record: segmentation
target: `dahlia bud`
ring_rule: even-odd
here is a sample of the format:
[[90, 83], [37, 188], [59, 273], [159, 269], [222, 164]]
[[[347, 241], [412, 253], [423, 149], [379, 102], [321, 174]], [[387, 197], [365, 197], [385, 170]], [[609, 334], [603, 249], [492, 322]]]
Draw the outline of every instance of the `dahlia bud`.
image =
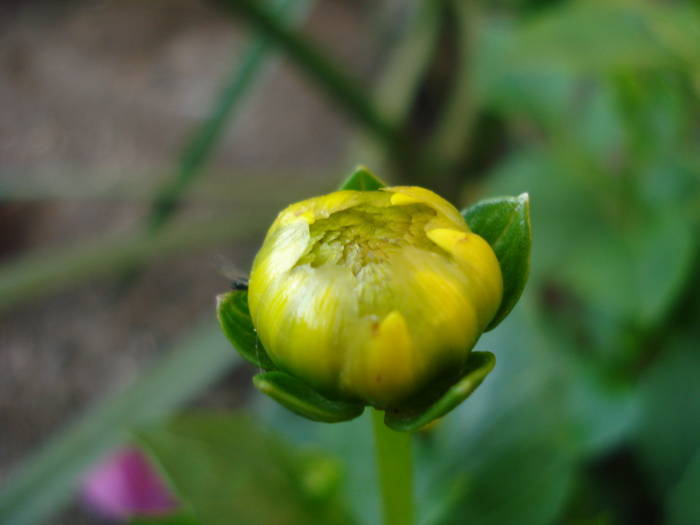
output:
[[294, 204], [281, 212], [271, 227], [253, 265], [249, 286], [248, 303], [252, 320], [263, 346], [275, 365], [328, 397], [357, 401], [384, 409], [395, 407], [428, 385], [435, 377], [463, 369], [473, 345], [495, 316], [501, 302], [503, 286], [500, 265], [489, 243], [471, 231], [459, 212], [448, 202], [427, 189], [401, 186], [369, 191], [340, 191]]
[[360, 415], [367, 404], [385, 411], [385, 423], [395, 430], [414, 431], [441, 417], [465, 400], [492, 370], [496, 359], [490, 352], [470, 352], [483, 331], [497, 327], [517, 302], [527, 281], [531, 238], [528, 194], [484, 200], [461, 212], [433, 192], [419, 187], [386, 187], [362, 166], [355, 171], [338, 192], [302, 201], [282, 211], [271, 227], [254, 262], [248, 287], [237, 282], [232, 292], [218, 296], [217, 314], [223, 331], [243, 357], [263, 370], [252, 379], [257, 388], [293, 411], [312, 420], [328, 422], [346, 421]]

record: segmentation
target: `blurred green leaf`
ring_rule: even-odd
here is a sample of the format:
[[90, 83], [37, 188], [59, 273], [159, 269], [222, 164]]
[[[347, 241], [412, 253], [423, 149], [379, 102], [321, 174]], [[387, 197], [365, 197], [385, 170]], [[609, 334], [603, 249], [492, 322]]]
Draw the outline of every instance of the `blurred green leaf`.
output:
[[233, 522], [243, 525], [299, 525], [313, 523], [345, 525], [351, 523], [336, 499], [319, 500], [307, 493], [304, 468], [307, 464], [297, 453], [275, 436], [259, 427], [252, 419], [238, 415], [195, 414], [177, 418], [161, 427], [138, 432], [138, 438], [161, 467], [181, 499], [190, 504], [196, 516], [206, 525], [229, 525]]
[[517, 197], [505, 197], [483, 200], [461, 212], [473, 232], [484, 238], [493, 248], [500, 265], [503, 278], [503, 297], [500, 307], [487, 329], [489, 330], [495, 327], [505, 318], [515, 305], [520, 297], [527, 281], [530, 266], [531, 233], [529, 195], [525, 193]]
[[655, 165], [652, 171], [639, 173], [639, 191], [636, 178], [629, 181], [629, 188], [615, 188], [616, 175], [607, 172], [604, 179], [594, 184], [573, 172], [582, 167], [563, 163], [552, 149], [533, 148], [516, 152], [493, 172], [486, 192], [529, 191], [538, 204], [532, 211], [533, 224], [540, 240], [533, 252], [533, 284], [566, 286], [565, 291], [573, 291], [587, 313], [576, 321], [583, 322], [601, 352], [608, 348], [619, 356], [624, 350], [627, 329], [648, 330], [660, 326], [677, 301], [691, 272], [697, 243], [690, 212], [692, 195], [697, 195], [697, 189], [689, 170], [670, 165], [665, 169]]
[[537, 205], [531, 208], [533, 228], [537, 233], [533, 240], [534, 246], [532, 252], [532, 279], [539, 283], [545, 278], [549, 278], [561, 265], [570, 262], [569, 254], [580, 242], [584, 242], [603, 229], [604, 224], [598, 212], [596, 196], [591, 190], [579, 184], [577, 179], [562, 171], [547, 149], [539, 147], [519, 149], [506, 158], [489, 173], [488, 182], [483, 191], [493, 194], [515, 194], [527, 191], [531, 198]]
[[350, 420], [360, 416], [364, 410], [364, 404], [329, 399], [290, 374], [278, 371], [258, 374], [253, 378], [253, 382], [257, 389], [269, 396], [293, 412], [311, 420], [332, 423]]
[[379, 525], [380, 520], [378, 479], [373, 459], [374, 449], [369, 410], [355, 420], [328, 425], [315, 423], [297, 416], [266, 396], [259, 396], [254, 407], [256, 413], [265, 423], [266, 427], [271, 428], [292, 442], [300, 446], [317, 448], [343, 460], [346, 473], [346, 482], [342, 487], [342, 493], [352, 511], [356, 522], [368, 525]]
[[570, 416], [567, 371], [555, 357], [563, 350], [543, 336], [533, 312], [531, 298], [528, 293], [498, 329], [483, 335], [480, 344], [491, 348], [498, 357], [498, 365], [467, 403], [461, 405], [429, 431], [418, 457], [419, 472], [423, 471], [419, 493], [425, 491], [424, 499], [430, 525], [468, 523], [480, 525], [510, 523], [551, 524], [564, 505], [570, 492], [576, 466], [581, 457], [580, 442]]
[[667, 38], [671, 32], [666, 30], [670, 20], [680, 21], [684, 16], [699, 23], [697, 11], [678, 6], [619, 0], [611, 0], [604, 2], [574, 1], [565, 3], [545, 11], [539, 16], [530, 18], [516, 31], [508, 54], [504, 56], [503, 63], [520, 70], [551, 68], [597, 71], [621, 67], [651, 68], [656, 67], [679, 67], [681, 59], [688, 56], [688, 43], [698, 35], [697, 25], [690, 23], [676, 24], [675, 28], [679, 34], [673, 39], [660, 39], [657, 30], [663, 28], [662, 34]]
[[627, 160], [633, 170], [640, 171], [647, 164], [667, 155], [673, 155], [687, 139], [688, 118], [687, 107], [689, 103], [686, 80], [680, 75], [669, 71], [653, 72], [634, 72], [619, 72], [611, 76], [610, 85], [615, 98], [615, 111], [619, 117], [621, 128], [624, 132], [627, 151]]
[[241, 356], [254, 365], [265, 370], [273, 370], [275, 366], [259, 339], [253, 325], [248, 306], [248, 292], [244, 290], [235, 290], [217, 296], [217, 316], [221, 329]]
[[[441, 393], [439, 397], [427, 406], [424, 405], [409, 403], [410, 409], [387, 410], [385, 417], [385, 424], [395, 430], [405, 432], [413, 432], [418, 430], [433, 421], [444, 416], [467, 399], [493, 369], [496, 362], [494, 355], [489, 352], [471, 352], [461, 378]], [[423, 394], [429, 396], [429, 392]]]
[[129, 525], [203, 525], [193, 517], [187, 514], [178, 514], [174, 515], [159, 517], [146, 517], [133, 519], [129, 521]]
[[675, 302], [690, 277], [697, 244], [696, 234], [681, 216], [672, 209], [656, 209], [656, 216], [649, 216], [649, 220], [639, 224], [635, 236], [630, 236], [632, 241], [632, 257], [636, 264], [634, 268], [635, 286], [639, 293], [637, 297], [639, 322], [644, 326], [654, 326], [665, 320], [667, 314]]
[[68, 502], [85, 471], [113, 448], [126, 440], [130, 427], [158, 420], [167, 415], [224, 374], [239, 360], [213, 322], [207, 322], [195, 329], [174, 348], [172, 352], [154, 365], [150, 371], [123, 390], [90, 408], [76, 421], [67, 425], [64, 429], [50, 439], [12, 475], [5, 482], [0, 493], [0, 523], [27, 525], [41, 522]]
[[[468, 471], [465, 493], [451, 517], [441, 523], [445, 525], [452, 524], [499, 525], [507, 523], [525, 523], [532, 525], [553, 523], [565, 501], [571, 487], [573, 470], [570, 459], [562, 451], [562, 444], [540, 435], [529, 436], [522, 444], [512, 443], [498, 451], [489, 453], [489, 461], [481, 467]], [[498, 438], [493, 434], [492, 439]]]
[[667, 501], [668, 515], [666, 523], [670, 525], [691, 525], [700, 523], [700, 503], [698, 500], [698, 491], [700, 488], [700, 450], [689, 463], [686, 468], [682, 477], [677, 485], [672, 488], [668, 496]]
[[598, 236], [587, 243], [582, 243], [574, 252], [576, 256], [561, 274], [565, 280], [593, 308], [612, 309], [622, 322], [632, 322], [635, 326], [645, 329], [654, 328], [661, 323], [679, 295], [685, 282], [689, 276], [695, 251], [695, 239], [689, 226], [673, 209], [651, 210], [628, 227], [617, 227], [610, 223], [605, 231], [598, 232]]
[[689, 334], [685, 336], [678, 336], [667, 343], [664, 353], [648, 370], [647, 374], [643, 377], [640, 385], [642, 413], [635, 440], [635, 444], [645, 468], [652, 474], [651, 478], [656, 489], [664, 492], [679, 482], [685, 470], [694, 456], [700, 452], [700, 407], [700, 384], [697, 380], [700, 375], [700, 356], [697, 343], [697, 334]]
[[339, 190], [372, 191], [377, 190], [386, 186], [386, 184], [378, 178], [364, 166], [358, 166], [347, 179], [343, 182], [339, 188]]
[[[627, 129], [639, 139], [640, 119], [660, 127], [670, 124], [678, 107], [677, 95], [681, 92], [689, 93], [688, 84], [697, 84], [694, 79], [688, 82], [673, 78], [678, 72], [697, 77], [698, 54], [694, 44], [700, 37], [700, 13], [690, 5], [613, 0], [608, 2], [569, 1], [542, 11], [540, 15], [520, 19], [486, 18], [476, 46], [475, 69], [476, 98], [485, 106], [500, 109], [510, 122], [523, 129], [519, 117], [526, 115], [553, 129], [574, 136], [583, 134], [585, 140], [611, 155], [619, 154], [615, 147], [620, 143], [621, 124], [633, 124]], [[639, 77], [631, 102], [640, 95], [647, 100], [636, 106], [637, 115], [625, 111], [624, 98], [616, 97], [611, 106], [599, 87], [613, 88], [622, 79]], [[646, 140], [647, 145], [652, 151], [666, 142]], [[635, 155], [646, 158], [650, 151], [637, 147]], [[623, 115], [628, 122], [611, 122]], [[606, 103], [612, 111], [601, 111]], [[569, 126], [574, 119], [577, 126]]]
[[640, 404], [637, 390], [619, 381], [620, 384], [605, 377], [603, 372], [589, 359], [583, 359], [569, 351], [562, 354], [557, 362], [560, 369], [567, 370], [568, 386], [565, 397], [573, 430], [576, 437], [575, 444], [582, 454], [588, 457], [594, 457], [598, 454], [603, 454], [624, 442], [635, 432], [640, 416]]

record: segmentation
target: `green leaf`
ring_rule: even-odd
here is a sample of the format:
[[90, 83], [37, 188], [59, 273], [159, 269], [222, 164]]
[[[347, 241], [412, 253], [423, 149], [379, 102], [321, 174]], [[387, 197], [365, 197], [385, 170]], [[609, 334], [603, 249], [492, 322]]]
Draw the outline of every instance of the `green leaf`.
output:
[[568, 497], [576, 470], [581, 464], [578, 445], [581, 427], [571, 424], [568, 398], [568, 371], [557, 358], [562, 352], [561, 346], [547, 338], [533, 312], [534, 301], [527, 301], [513, 312], [499, 328], [485, 335], [480, 344], [488, 345], [499, 358], [498, 365], [479, 388], [479, 392], [430, 429], [427, 436], [436, 452], [427, 461], [430, 472], [426, 474], [425, 490], [433, 495], [425, 506], [436, 507], [447, 494], [453, 493], [429, 520], [420, 521], [428, 525], [455, 525], [465, 523], [472, 525], [494, 525], [514, 523], [545, 525], [555, 523]]
[[217, 414], [192, 414], [180, 417], [160, 427], [138, 432], [137, 437], [160, 467], [181, 500], [189, 506], [200, 522], [209, 525], [299, 525], [311, 523], [346, 525], [349, 521], [334, 495], [319, 499], [317, 471], [313, 463], [249, 418], [241, 415]]
[[331, 400], [327, 398], [295, 377], [280, 371], [273, 371], [256, 375], [253, 379], [254, 385], [262, 392], [271, 397], [290, 410], [311, 420], [331, 423], [351, 420], [361, 415], [364, 410], [364, 405], [350, 402]]
[[[549, 428], [555, 436], [543, 435], [538, 427], [536, 436], [523, 435], [520, 443], [513, 443], [508, 436], [503, 439], [503, 434], [507, 432], [508, 422], [502, 422], [497, 432], [489, 432], [487, 438], [493, 442], [505, 442], [499, 450], [469, 449], [472, 454], [484, 454], [487, 461], [478, 465], [469, 465], [468, 461], [455, 459], [454, 469], [444, 475], [457, 480], [467, 472], [470, 476], [463, 483], [465, 489], [462, 495], [439, 523], [443, 525], [499, 525], [517, 523], [525, 523], [529, 525], [550, 525], [556, 523], [573, 523], [556, 520], [566, 504], [575, 481], [575, 464], [567, 452], [567, 443], [557, 439], [559, 428]], [[517, 421], [518, 426], [527, 425], [522, 421]], [[516, 419], [519, 414], [509, 414]]]
[[374, 175], [364, 166], [361, 165], [356, 167], [352, 173], [343, 183], [339, 188], [339, 190], [372, 191], [377, 190], [386, 186], [387, 185]]
[[634, 446], [644, 470], [650, 472], [654, 490], [663, 493], [675, 486], [696, 455], [700, 454], [700, 402], [700, 383], [696, 380], [700, 373], [700, 354], [697, 350], [698, 334], [678, 334], [667, 343], [663, 353], [649, 368], [639, 385], [642, 410], [637, 426], [637, 435], [634, 440]]
[[192, 331], [171, 354], [163, 358], [154, 368], [123, 390], [87, 410], [85, 414], [53, 437], [37, 452], [20, 466], [19, 470], [4, 481], [0, 497], [0, 523], [23, 525], [47, 522], [45, 518], [68, 502], [86, 469], [129, 437], [127, 430], [135, 425], [153, 422], [170, 413], [224, 374], [239, 360], [213, 322], [207, 322]]
[[435, 401], [426, 407], [392, 410], [387, 411], [385, 417], [385, 424], [394, 430], [410, 432], [418, 430], [427, 424], [443, 416], [455, 408], [471, 395], [495, 366], [495, 356], [489, 352], [471, 352], [461, 378], [451, 386]]
[[[677, 66], [684, 57], [697, 61], [697, 55], [689, 52], [689, 42], [698, 35], [697, 24], [697, 13], [685, 7], [637, 2], [595, 2], [575, 1], [563, 3], [555, 8], [542, 10], [542, 15], [529, 18], [514, 31], [514, 38], [500, 59], [502, 67], [523, 71], [550, 68], [591, 72], [606, 71], [624, 68], [656, 68]], [[673, 25], [674, 39], [662, 38], [669, 35], [669, 25]], [[687, 23], [679, 23], [685, 18]]]
[[258, 337], [252, 322], [247, 301], [248, 294], [246, 290], [235, 290], [217, 296], [217, 317], [222, 330], [242, 357], [254, 365], [267, 370], [275, 369], [275, 367]]
[[529, 196], [525, 193], [517, 197], [500, 197], [481, 201], [461, 212], [473, 232], [484, 238], [493, 248], [500, 265], [503, 277], [503, 297], [499, 309], [487, 329], [492, 330], [508, 315], [519, 299], [526, 284], [530, 268], [531, 230]]
[[335, 457], [343, 459], [345, 476], [339, 489], [350, 510], [358, 523], [371, 524], [380, 524], [379, 489], [374, 462], [367, 460], [374, 455], [374, 445], [370, 429], [371, 411], [367, 410], [361, 416], [350, 421], [333, 424], [320, 424], [298, 416], [267, 396], [258, 396], [253, 407], [257, 417], [264, 421], [265, 426], [274, 430], [291, 442], [303, 447], [327, 452]]
[[689, 524], [700, 523], [700, 506], [697, 501], [698, 487], [700, 487], [700, 451], [694, 457], [685, 470], [683, 475], [680, 480], [670, 491], [667, 497], [668, 521], [668, 525], [685, 525]]

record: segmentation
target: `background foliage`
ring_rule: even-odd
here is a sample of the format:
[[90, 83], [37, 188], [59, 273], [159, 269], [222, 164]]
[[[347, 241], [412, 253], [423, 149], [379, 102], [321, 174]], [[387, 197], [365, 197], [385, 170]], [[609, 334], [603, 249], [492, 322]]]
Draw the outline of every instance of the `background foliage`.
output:
[[[419, 436], [418, 460], [420, 524], [632, 524], [647, 523], [692, 524], [700, 521], [700, 355], [698, 235], [700, 231], [700, 8], [694, 1], [428, 0], [369, 2], [359, 6], [371, 20], [356, 37], [382, 42], [373, 74], [362, 76], [298, 28], [317, 7], [313, 2], [220, 0], [212, 6], [227, 23], [249, 28], [248, 45], [234, 55], [232, 72], [169, 176], [149, 188], [145, 219], [117, 237], [17, 252], [0, 267], [0, 307], [7, 319], [47, 300], [69, 300], [71, 290], [88, 282], [126, 291], [152, 267], [200, 248], [252, 242], [282, 203], [333, 189], [354, 164], [362, 162], [391, 183], [419, 184], [439, 191], [461, 207], [485, 196], [531, 194], [534, 236], [532, 273], [524, 298], [498, 329], [483, 336], [477, 348], [495, 352], [499, 364], [475, 395], [434, 429]], [[132, 384], [104, 398], [48, 438], [5, 477], [0, 496], [0, 523], [45, 523], [72, 498], [83, 471], [113, 447], [136, 435], [187, 503], [182, 515], [166, 523], [270, 523], [378, 523], [369, 423], [365, 418], [333, 426], [304, 421], [256, 395], [245, 398], [250, 365], [242, 364], [213, 324], [213, 305], [202, 324], [180, 338]], [[227, 127], [238, 124], [238, 113], [264, 80], [263, 65], [273, 53], [306, 79], [307, 87], [355, 126], [345, 157], [315, 180], [278, 174], [270, 180], [239, 176], [223, 195], [234, 204], [203, 219], [186, 211], [207, 179], [206, 163]], [[183, 404], [202, 397], [227, 373], [236, 387], [225, 392], [240, 399], [238, 413], [166, 417]], [[0, 194], [3, 208], [29, 200], [15, 180], [4, 176]], [[315, 140], [324, 141], [324, 129], [314, 129]]]

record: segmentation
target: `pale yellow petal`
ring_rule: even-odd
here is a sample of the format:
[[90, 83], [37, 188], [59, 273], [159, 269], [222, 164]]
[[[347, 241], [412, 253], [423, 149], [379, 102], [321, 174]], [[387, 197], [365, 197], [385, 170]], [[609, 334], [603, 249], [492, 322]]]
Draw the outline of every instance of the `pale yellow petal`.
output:
[[502, 276], [499, 263], [492, 248], [483, 238], [476, 234], [438, 228], [426, 232], [427, 236], [438, 246], [454, 256], [454, 258], [472, 280], [471, 284], [475, 298], [479, 304], [478, 311], [482, 331], [495, 314], [501, 301], [503, 289]]
[[370, 327], [369, 340], [363, 345], [362, 341], [356, 341], [358, 348], [350, 355], [342, 374], [341, 379], [346, 390], [371, 401], [377, 406], [386, 406], [407, 395], [416, 384], [415, 351], [405, 319], [399, 311], [394, 310], [380, 322]]
[[321, 389], [334, 390], [337, 383], [344, 354], [341, 342], [344, 335], [346, 322], [351, 322], [357, 315], [346, 291], [350, 286], [349, 277], [336, 267], [313, 268], [305, 266], [293, 269], [285, 279], [272, 285], [260, 302], [266, 306], [253, 313], [254, 324], [258, 327], [258, 335], [273, 361], [286, 370], [304, 378], [311, 384]]
[[435, 193], [424, 188], [413, 186], [392, 186], [381, 190], [392, 193], [391, 204], [398, 206], [419, 203], [427, 205], [435, 210], [452, 223], [454, 227], [465, 231], [469, 231], [468, 225], [456, 208], [446, 200]]

